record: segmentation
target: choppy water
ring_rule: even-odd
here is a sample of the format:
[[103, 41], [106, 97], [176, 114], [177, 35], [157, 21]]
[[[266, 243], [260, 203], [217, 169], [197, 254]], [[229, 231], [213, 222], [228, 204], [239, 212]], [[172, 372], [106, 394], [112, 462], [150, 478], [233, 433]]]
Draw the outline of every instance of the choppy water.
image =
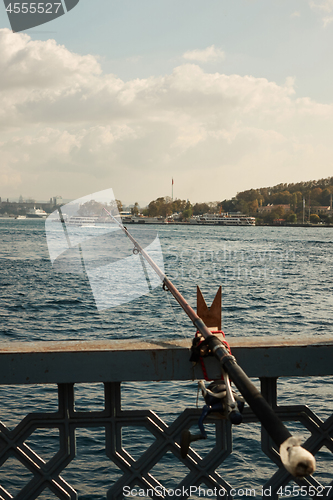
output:
[[[291, 336], [318, 336], [331, 333], [333, 316], [332, 271], [332, 231], [324, 228], [222, 227], [160, 226], [158, 230], [163, 250], [166, 272], [188, 301], [195, 306], [196, 285], [200, 286], [208, 303], [212, 300], [219, 285], [223, 284], [223, 328], [227, 335], [238, 336], [286, 335]], [[161, 338], [173, 339], [193, 336], [193, 327], [179, 307], [159, 288], [133, 302], [102, 312], [97, 311], [88, 280], [85, 275], [74, 275], [55, 272], [50, 265], [43, 220], [0, 220], [0, 238], [1, 244], [0, 273], [0, 337], [2, 341], [115, 339], [120, 338]], [[79, 493], [79, 499], [104, 499], [107, 490], [119, 474], [110, 479], [110, 462], [105, 459], [104, 429], [82, 430], [77, 433], [78, 455], [62, 475]], [[236, 488], [249, 487], [259, 490], [276, 469], [260, 450], [259, 425], [247, 424], [234, 430], [234, 451], [219, 470], [220, 474]], [[153, 408], [164, 421], [172, 421], [186, 406], [195, 407], [196, 387], [193, 383], [180, 387], [175, 383], [151, 384], [126, 384], [123, 391], [125, 408]], [[10, 427], [14, 427], [27, 412], [56, 409], [55, 387], [0, 387], [1, 406], [0, 419]], [[280, 380], [281, 402], [306, 403], [325, 420], [333, 410], [333, 380], [327, 377], [322, 379]], [[8, 461], [0, 470], [0, 484], [14, 494], [27, 477], [16, 463]], [[153, 471], [169, 487], [186, 473], [187, 469], [167, 455], [159, 470]], [[101, 386], [86, 386], [79, 389], [77, 400], [86, 410], [101, 405]], [[328, 485], [333, 479], [330, 454], [323, 451], [318, 455], [318, 472], [314, 477]], [[143, 434], [139, 438], [125, 435], [133, 456], [150, 444], [151, 436]], [[30, 445], [43, 455], [55, 450], [57, 436], [48, 436], [41, 447], [40, 439]], [[202, 443], [195, 446], [199, 453], [204, 451]]]

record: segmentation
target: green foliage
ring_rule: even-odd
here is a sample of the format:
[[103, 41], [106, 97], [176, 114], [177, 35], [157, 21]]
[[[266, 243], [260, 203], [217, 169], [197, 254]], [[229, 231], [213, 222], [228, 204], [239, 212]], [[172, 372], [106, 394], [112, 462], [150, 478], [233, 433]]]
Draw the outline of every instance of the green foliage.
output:
[[256, 199], [253, 201], [248, 203], [248, 205], [249, 213], [253, 214], [257, 212], [259, 205], [258, 200]]
[[182, 219], [189, 219], [193, 214], [192, 206], [190, 202], [188, 201], [185, 208], [182, 212]]
[[[319, 206], [328, 206], [330, 203], [330, 198], [333, 193], [333, 177], [329, 177], [321, 180], [287, 184], [283, 183], [274, 186], [248, 190], [237, 193], [236, 197], [229, 200], [226, 199], [221, 202], [196, 203], [192, 206], [188, 200], [173, 200], [169, 197], [161, 197], [149, 203], [148, 207], [141, 212], [145, 215], [165, 217], [174, 213], [178, 213], [182, 212], [184, 220], [192, 215], [201, 215], [205, 213], [234, 212], [240, 212], [247, 215], [256, 216], [259, 223], [270, 223], [275, 219], [279, 219], [283, 218], [290, 222], [296, 222], [297, 218], [301, 221], [303, 209], [303, 197], [306, 201], [306, 205]], [[285, 211], [283, 207], [278, 207], [272, 212], [264, 214], [258, 214], [258, 208], [269, 204], [278, 205], [290, 205], [290, 211]]]
[[270, 221], [272, 221], [275, 219], [284, 219], [285, 217], [285, 211], [283, 207], [280, 206], [270, 212], [269, 217]]
[[239, 200], [242, 200], [246, 202], [252, 202], [252, 201], [260, 199], [262, 197], [259, 189], [251, 189], [246, 191], [238, 193], [237, 194], [236, 198]]
[[193, 215], [201, 215], [209, 212], [209, 205], [206, 203], [195, 203], [197, 204], [193, 205]]
[[160, 216], [164, 216], [165, 217], [168, 213], [168, 209], [171, 210], [170, 204], [167, 200], [167, 198], [166, 198], [161, 197], [149, 203], [148, 207], [148, 215], [152, 217]]
[[236, 205], [237, 207], [237, 202], [236, 198], [234, 198], [230, 200], [223, 200], [222, 202], [223, 210], [226, 212], [236, 212], [237, 210]]
[[221, 203], [215, 202], [211, 202], [207, 203], [196, 203], [193, 207], [193, 215], [201, 215], [207, 213], [214, 213], [219, 212], [219, 211], [221, 207]]
[[138, 202], [135, 202], [134, 207], [131, 208], [131, 214], [134, 215], [138, 215], [139, 213], [139, 206]]
[[297, 215], [294, 213], [288, 213], [290, 214], [286, 217], [286, 221], [290, 223], [297, 223]]
[[310, 222], [314, 224], [316, 224], [321, 221], [320, 217], [316, 214], [311, 214], [310, 217]]
[[321, 220], [326, 224], [332, 224], [333, 222], [333, 215], [330, 215], [325, 213], [321, 213], [320, 216]]
[[105, 208], [109, 211], [114, 212], [116, 208], [117, 210], [118, 208], [118, 202], [113, 200], [108, 204], [109, 203], [101, 203], [94, 200], [91, 200], [81, 205], [77, 213], [78, 213], [79, 216], [98, 216], [105, 215], [105, 211], [102, 210]]
[[[302, 210], [303, 196], [308, 202], [309, 198], [312, 206], [321, 205], [325, 206], [330, 204], [330, 196], [333, 191], [333, 177], [322, 179], [315, 181], [300, 182], [293, 184], [288, 184], [282, 183], [274, 186], [257, 189], [251, 189], [238, 193], [235, 200], [226, 200], [222, 203], [226, 211], [236, 211], [235, 208], [239, 206], [239, 202], [244, 202], [249, 203], [258, 200], [259, 205], [278, 204], [290, 204], [293, 211], [298, 211]], [[232, 204], [233, 210], [228, 209]]]
[[146, 214], [152, 217], [161, 216], [165, 217], [171, 215], [174, 213], [184, 212], [182, 211], [187, 210], [192, 206], [188, 200], [179, 200], [177, 199], [173, 201], [170, 197], [161, 197], [149, 203]]
[[116, 202], [117, 208], [120, 213], [123, 209], [123, 205], [121, 201], [119, 200], [115, 200]]

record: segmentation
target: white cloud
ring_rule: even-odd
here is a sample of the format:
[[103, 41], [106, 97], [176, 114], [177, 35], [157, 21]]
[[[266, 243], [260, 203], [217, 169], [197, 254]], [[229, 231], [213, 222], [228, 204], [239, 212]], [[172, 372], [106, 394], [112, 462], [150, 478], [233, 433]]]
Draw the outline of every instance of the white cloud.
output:
[[195, 49], [197, 50], [188, 51], [183, 54], [183, 58], [190, 61], [209, 62], [224, 59], [225, 55], [224, 51], [213, 45], [207, 48], [202, 50]]
[[27, 35], [13, 34], [8, 30], [0, 30], [0, 63], [5, 82], [0, 83], [0, 138], [1, 180], [7, 191], [0, 193], [3, 198], [27, 192], [37, 197], [47, 199], [57, 193], [66, 198], [73, 198], [108, 187], [113, 187], [117, 198], [130, 201], [149, 201], [155, 197], [167, 195], [172, 175], [175, 179], [175, 195], [193, 201], [223, 199], [247, 188], [321, 177], [331, 174], [333, 106], [316, 102], [308, 98], [297, 98], [293, 77], [287, 78], [284, 86], [263, 78], [206, 72], [195, 64], [184, 64], [175, 68], [170, 74], [125, 82], [113, 75], [104, 75], [96, 58], [72, 53], [53, 41], [33, 43]]
[[333, 22], [333, 16], [329, 14], [331, 14], [333, 10], [333, 0], [321, 0], [317, 1], [313, 0], [309, 0], [309, 4], [312, 10], [316, 11], [321, 13], [323, 17], [322, 16], [323, 27], [325, 28]]
[[89, 55], [85, 56], [81, 56], [70, 52], [63, 46], [59, 45], [53, 40], [49, 40], [45, 42], [39, 41], [32, 41], [28, 35], [24, 34], [16, 35], [6, 28], [0, 31], [0, 44], [1, 48], [0, 59], [0, 71], [1, 75], [0, 84], [0, 90], [24, 89], [61, 88], [71, 85], [74, 89], [77, 85], [83, 85], [87, 80], [91, 81], [92, 77], [101, 74], [101, 69], [99, 64], [95, 57]]
[[333, 21], [333, 16], [327, 16], [323, 18], [323, 25], [325, 29], [329, 24], [331, 24]]
[[333, 9], [333, 0], [321, 0], [317, 1], [311, 0], [309, 2], [310, 7], [314, 9], [320, 10], [324, 12], [330, 13]]

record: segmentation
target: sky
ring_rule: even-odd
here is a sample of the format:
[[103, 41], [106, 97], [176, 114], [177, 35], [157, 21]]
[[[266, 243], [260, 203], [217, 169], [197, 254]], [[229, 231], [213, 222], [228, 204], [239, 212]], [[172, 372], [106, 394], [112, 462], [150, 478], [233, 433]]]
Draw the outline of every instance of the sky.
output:
[[72, 200], [109, 187], [124, 204], [137, 202], [142, 206], [159, 197], [171, 196], [171, 183], [174, 178], [174, 197], [195, 202], [219, 201], [231, 198], [243, 190], [332, 176], [333, 140], [333, 0], [150, 0], [80, 0], [77, 6], [63, 16], [41, 26], [17, 33], [11, 31], [4, 4], [0, 3], [0, 195], [2, 199], [23, 197], [44, 200], [57, 196]]

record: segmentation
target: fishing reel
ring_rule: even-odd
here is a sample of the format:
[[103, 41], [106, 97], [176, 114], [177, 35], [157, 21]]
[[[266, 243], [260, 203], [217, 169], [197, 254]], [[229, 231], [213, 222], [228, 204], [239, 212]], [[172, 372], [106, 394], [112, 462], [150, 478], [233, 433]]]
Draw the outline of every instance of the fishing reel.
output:
[[214, 413], [218, 413], [220, 418], [228, 418], [233, 425], [238, 425], [242, 423], [242, 413], [244, 406], [244, 399], [233, 391], [231, 388], [228, 375], [224, 373], [224, 380], [216, 380], [212, 382], [206, 387], [205, 382], [201, 380], [198, 382], [198, 386], [206, 403], [203, 407], [201, 415], [198, 421], [199, 434], [193, 434], [187, 429], [183, 430], [181, 437], [181, 454], [182, 458], [186, 458], [191, 442], [203, 439], [207, 439], [207, 434], [204, 425], [204, 421], [209, 414]]
[[[181, 437], [181, 454], [182, 458], [186, 458], [191, 442], [207, 438], [207, 434], [204, 427], [204, 421], [209, 414], [216, 413], [222, 418], [229, 419], [233, 425], [238, 425], [242, 423], [242, 413], [244, 406], [244, 399], [232, 390], [228, 374], [222, 368], [222, 378], [219, 380], [215, 380], [206, 387], [205, 383], [202, 379], [198, 383], [198, 390], [201, 390], [202, 395], [206, 404], [204, 406], [198, 422], [200, 434], [191, 434], [188, 429], [183, 430]], [[203, 371], [206, 377], [206, 372], [203, 361], [203, 357], [211, 355], [211, 353], [206, 342], [197, 335], [193, 341], [191, 350], [192, 352], [190, 360], [195, 363], [200, 361]]]
[[[242, 413], [244, 406], [244, 401], [243, 397], [239, 396], [232, 390], [228, 373], [221, 367], [221, 380], [215, 380], [206, 388], [203, 381], [199, 381], [199, 387], [205, 400], [207, 407], [212, 408], [209, 412], [214, 411], [222, 412], [226, 418], [230, 420], [232, 424], [239, 425], [242, 421]], [[190, 361], [196, 364], [200, 362], [204, 377], [208, 380], [207, 372], [205, 367], [204, 358], [208, 356], [214, 356], [209, 346], [209, 339], [204, 339], [198, 332], [192, 342]], [[223, 331], [214, 332], [216, 337], [220, 340], [231, 355], [230, 345], [225, 340]], [[215, 406], [221, 404], [223, 408]]]

